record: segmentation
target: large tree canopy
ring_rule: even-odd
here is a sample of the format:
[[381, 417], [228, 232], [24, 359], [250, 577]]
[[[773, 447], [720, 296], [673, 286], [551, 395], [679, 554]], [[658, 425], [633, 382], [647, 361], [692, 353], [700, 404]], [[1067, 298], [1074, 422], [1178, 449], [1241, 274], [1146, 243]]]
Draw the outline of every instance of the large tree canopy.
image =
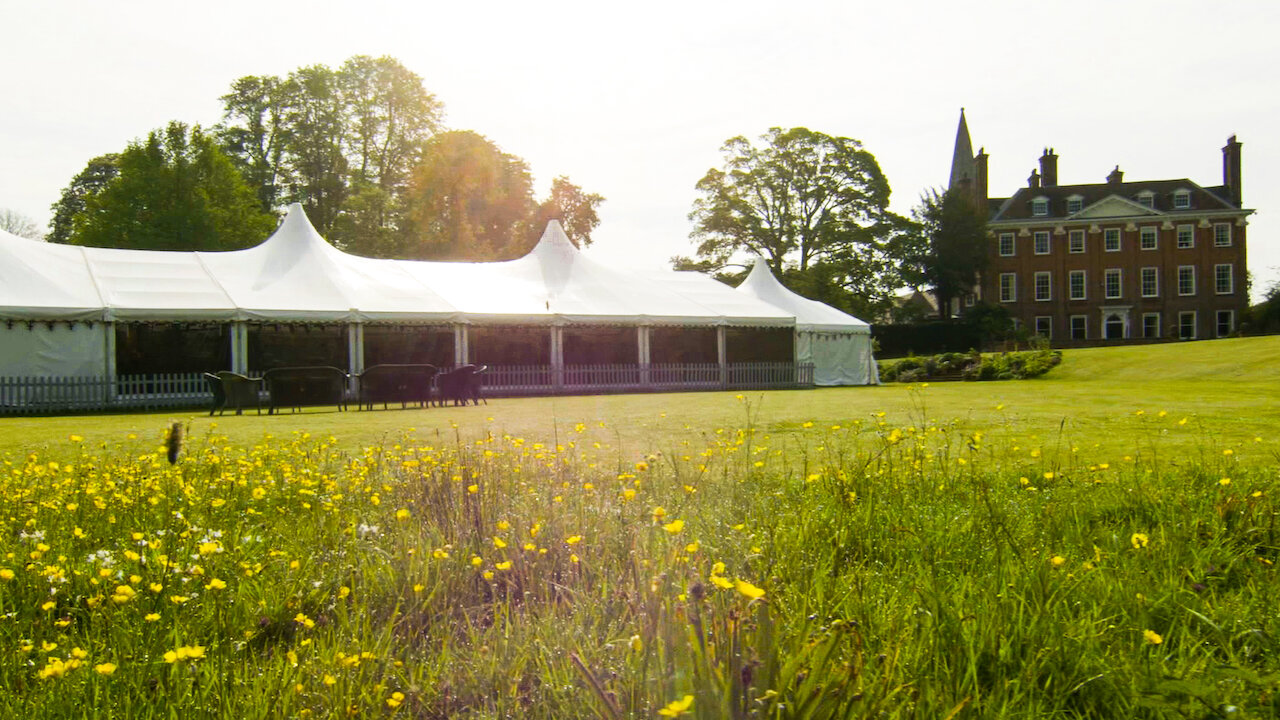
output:
[[429, 141], [412, 179], [409, 200], [414, 224], [412, 257], [431, 259], [458, 259], [481, 260], [504, 259], [518, 255], [536, 206], [533, 200], [531, 176], [524, 160], [504, 152], [482, 135], [469, 131], [451, 131], [436, 135]]
[[578, 248], [590, 246], [592, 242], [591, 233], [599, 224], [598, 209], [606, 198], [596, 193], [587, 193], [564, 176], [559, 176], [553, 180], [550, 195], [538, 206], [530, 225], [529, 248], [540, 238], [550, 220], [559, 220], [568, 238]]
[[941, 317], [948, 320], [951, 316], [952, 301], [972, 292], [988, 264], [989, 246], [986, 236], [986, 218], [968, 194], [955, 190], [929, 191], [923, 196], [921, 202], [913, 211], [924, 252], [917, 259], [919, 278], [931, 288], [937, 300]]
[[894, 290], [901, 285], [895, 253], [909, 224], [888, 210], [890, 188], [873, 155], [854, 139], [830, 136], [804, 128], [772, 128], [754, 144], [745, 137], [730, 138], [723, 146], [724, 167], [709, 170], [696, 186], [699, 195], [689, 216], [695, 227], [690, 237], [698, 241], [697, 259], [674, 258], [676, 266], [716, 272], [742, 262], [746, 252], [764, 257], [776, 274], [802, 293], [818, 297], [857, 314], [876, 314], [889, 303]]
[[[557, 176], [546, 201], [535, 202], [528, 165], [474, 132], [442, 132], [443, 105], [425, 88], [422, 79], [393, 58], [356, 55], [335, 70], [322, 64], [300, 68], [284, 76], [242, 76], [222, 98], [223, 118], [210, 137], [197, 129], [187, 141], [159, 133], [130, 149], [131, 178], [116, 182], [125, 165], [119, 155], [96, 157], [69, 184], [56, 205], [49, 240], [140, 247], [166, 242], [186, 243], [204, 220], [193, 218], [189, 227], [179, 225], [174, 214], [183, 212], [181, 201], [162, 213], [152, 208], [130, 219], [120, 203], [126, 192], [141, 193], [138, 154], [182, 177], [200, 167], [213, 176], [230, 176], [213, 154], [213, 138], [249, 186], [261, 218], [299, 201], [319, 232], [340, 249], [367, 256], [480, 260], [516, 257], [533, 246], [550, 219], [559, 219], [575, 245], [590, 245], [603, 198]], [[243, 231], [261, 241], [266, 236], [251, 219]], [[161, 239], [161, 235], [180, 231], [181, 238]], [[212, 236], [200, 230], [200, 244]], [[142, 229], [149, 222], [156, 235]]]
[[429, 138], [439, 127], [444, 107], [424, 86], [421, 78], [390, 57], [352, 56], [336, 71], [322, 64], [301, 68], [282, 79], [274, 76], [246, 76], [234, 82], [230, 92], [222, 97], [225, 116], [217, 134], [255, 187], [265, 210], [292, 202], [300, 202], [319, 231], [341, 248], [370, 255], [395, 255], [406, 242], [405, 195], [409, 178]]
[[198, 127], [189, 130], [183, 123], [172, 122], [163, 130], [152, 131], [144, 141], [133, 143], [117, 158], [117, 174], [96, 192], [84, 196], [84, 209], [74, 215], [69, 243], [88, 246], [172, 250], [220, 250], [244, 248], [261, 242], [275, 225], [275, 217], [261, 209], [252, 190], [244, 181], [234, 165], [209, 136]]
[[50, 242], [67, 244], [71, 242], [75, 217], [84, 211], [87, 198], [101, 191], [113, 179], [119, 174], [119, 154], [112, 153], [96, 157], [90, 160], [84, 169], [73, 178], [67, 187], [63, 189], [59, 200], [52, 205], [53, 217], [50, 223], [50, 231], [46, 239]]

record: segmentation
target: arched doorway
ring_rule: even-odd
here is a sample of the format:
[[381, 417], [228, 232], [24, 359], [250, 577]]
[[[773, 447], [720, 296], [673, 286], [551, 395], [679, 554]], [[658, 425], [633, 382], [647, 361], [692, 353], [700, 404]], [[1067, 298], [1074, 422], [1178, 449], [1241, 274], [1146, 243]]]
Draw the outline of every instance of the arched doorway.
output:
[[1104, 325], [1106, 339], [1122, 339], [1124, 336], [1124, 323], [1122, 318], [1117, 314], [1114, 313], [1106, 317]]
[[1102, 339], [1107, 340], [1118, 340], [1130, 338], [1130, 307], [1101, 307], [1102, 323]]

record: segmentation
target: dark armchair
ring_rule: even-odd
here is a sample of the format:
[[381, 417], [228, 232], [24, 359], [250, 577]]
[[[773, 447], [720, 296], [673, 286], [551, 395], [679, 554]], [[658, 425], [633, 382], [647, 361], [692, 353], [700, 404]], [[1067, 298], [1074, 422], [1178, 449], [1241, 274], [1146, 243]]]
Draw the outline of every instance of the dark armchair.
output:
[[228, 406], [233, 407], [237, 415], [241, 415], [245, 407], [252, 406], [260, 413], [260, 391], [262, 384], [262, 378], [254, 378], [228, 371], [221, 371], [214, 374], [204, 373], [204, 377], [213, 395], [213, 400], [210, 411], [210, 417], [216, 412], [223, 414]]
[[340, 411], [346, 409], [346, 384], [349, 376], [341, 369], [329, 366], [314, 366], [310, 367], [294, 367], [274, 368], [265, 372], [263, 378], [268, 390], [270, 415], [278, 409], [289, 408], [295, 411], [305, 406], [326, 405], [336, 405]]
[[359, 374], [359, 405], [362, 409], [366, 407], [371, 410], [375, 403], [383, 403], [384, 410], [390, 402], [400, 402], [403, 408], [414, 402], [420, 406], [430, 405], [433, 381], [437, 373], [437, 367], [427, 364], [380, 364], [368, 368]]
[[467, 364], [436, 376], [437, 399], [440, 405], [444, 405], [448, 401], [452, 400], [454, 405], [466, 405], [468, 401], [478, 405], [482, 399], [481, 390], [483, 382], [483, 373], [487, 370], [487, 366], [478, 366], [471, 364]]

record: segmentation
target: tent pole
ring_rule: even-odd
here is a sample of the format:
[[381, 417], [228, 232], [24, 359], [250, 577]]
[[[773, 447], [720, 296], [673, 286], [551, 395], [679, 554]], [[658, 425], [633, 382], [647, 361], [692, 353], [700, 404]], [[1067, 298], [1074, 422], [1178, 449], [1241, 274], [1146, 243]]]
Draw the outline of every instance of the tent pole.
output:
[[727, 389], [729, 384], [727, 356], [727, 331], [725, 325], [718, 325], [716, 329], [717, 361], [719, 366], [720, 384], [722, 389]]
[[563, 390], [564, 378], [563, 343], [563, 327], [553, 325], [550, 329], [550, 362], [552, 370], [554, 392], [559, 393]]
[[230, 371], [241, 374], [248, 374], [247, 341], [247, 325], [242, 321], [231, 322], [231, 363]]
[[103, 399], [106, 406], [110, 406], [117, 395], [117, 361], [116, 357], [117, 347], [115, 328], [115, 323], [111, 321], [102, 322], [104, 334], [105, 351], [104, 368], [107, 382], [105, 387], [106, 395]]
[[364, 328], [362, 323], [354, 322], [347, 325], [349, 378], [348, 382], [349, 390], [353, 395], [358, 392], [356, 376], [364, 371]]
[[649, 389], [651, 382], [650, 366], [651, 360], [651, 351], [650, 347], [651, 333], [651, 328], [648, 326], [638, 326], [637, 331], [638, 361], [640, 368], [640, 384], [642, 388]]
[[453, 326], [454, 336], [454, 363], [455, 367], [467, 364], [470, 353], [469, 346], [469, 335], [467, 325], [459, 323]]

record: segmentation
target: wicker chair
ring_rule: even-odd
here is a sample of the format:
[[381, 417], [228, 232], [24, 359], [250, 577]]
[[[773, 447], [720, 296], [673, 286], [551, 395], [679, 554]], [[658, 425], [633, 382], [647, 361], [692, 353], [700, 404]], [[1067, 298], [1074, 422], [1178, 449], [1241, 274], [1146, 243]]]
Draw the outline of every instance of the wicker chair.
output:
[[305, 406], [325, 405], [334, 404], [340, 410], [346, 410], [346, 384], [349, 376], [341, 369], [329, 366], [274, 368], [265, 372], [263, 378], [268, 390], [269, 414], [274, 414], [277, 409], [289, 408], [296, 411]]
[[482, 375], [488, 366], [478, 366], [471, 364], [467, 364], [436, 376], [437, 400], [439, 405], [443, 406], [448, 401], [452, 400], [454, 405], [466, 405], [469, 400], [478, 406], [482, 398], [480, 390], [482, 386]]
[[359, 405], [361, 409], [367, 408], [372, 410], [375, 403], [383, 403], [384, 410], [390, 402], [400, 402], [403, 409], [410, 403], [415, 403], [421, 406], [430, 405], [433, 381], [437, 373], [437, 367], [427, 364], [380, 364], [368, 368], [359, 375]]
[[210, 411], [210, 417], [216, 412], [223, 414], [228, 406], [233, 407], [238, 415], [242, 415], [244, 407], [253, 406], [260, 415], [261, 410], [260, 397], [262, 378], [254, 378], [228, 371], [221, 371], [214, 374], [204, 373], [204, 377], [213, 395], [213, 401]]

